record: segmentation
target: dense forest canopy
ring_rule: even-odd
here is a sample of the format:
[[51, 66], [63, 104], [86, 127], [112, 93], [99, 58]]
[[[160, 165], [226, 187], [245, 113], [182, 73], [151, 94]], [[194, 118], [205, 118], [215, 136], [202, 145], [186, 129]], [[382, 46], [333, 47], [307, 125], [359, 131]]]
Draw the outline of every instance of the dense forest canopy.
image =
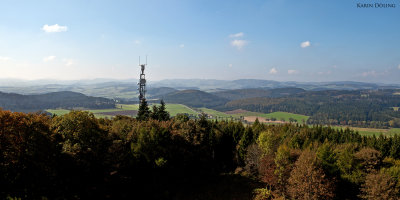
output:
[[400, 183], [400, 137], [396, 135], [392, 137], [364, 137], [349, 129], [337, 130], [329, 127], [300, 125], [296, 124], [266, 125], [256, 122], [251, 125], [245, 125], [240, 122], [226, 121], [208, 121], [205, 116], [193, 121], [184, 115], [179, 115], [172, 119], [163, 111], [162, 105], [149, 110], [143, 102], [142, 109], [144, 118], [134, 118], [119, 116], [112, 119], [97, 119], [90, 112], [73, 111], [65, 115], [52, 117], [38, 114], [27, 114], [0, 110], [0, 181], [2, 186], [0, 190], [0, 198], [43, 199], [122, 199], [130, 198], [153, 199], [322, 199], [398, 199]]

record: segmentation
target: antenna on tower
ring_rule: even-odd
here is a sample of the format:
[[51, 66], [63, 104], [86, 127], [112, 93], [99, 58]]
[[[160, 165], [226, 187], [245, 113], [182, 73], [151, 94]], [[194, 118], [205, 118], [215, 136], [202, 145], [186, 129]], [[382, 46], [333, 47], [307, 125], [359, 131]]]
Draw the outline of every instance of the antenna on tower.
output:
[[145, 68], [145, 67], [147, 64], [147, 54], [146, 56], [146, 64], [141, 64], [140, 61], [140, 55], [139, 58], [139, 65], [141, 68], [141, 70], [139, 82], [138, 84], [139, 86], [138, 91], [139, 89], [139, 100], [140, 102], [144, 100], [145, 100], [145, 95], [146, 91], [145, 86], [146, 88], [146, 81], [144, 72]]

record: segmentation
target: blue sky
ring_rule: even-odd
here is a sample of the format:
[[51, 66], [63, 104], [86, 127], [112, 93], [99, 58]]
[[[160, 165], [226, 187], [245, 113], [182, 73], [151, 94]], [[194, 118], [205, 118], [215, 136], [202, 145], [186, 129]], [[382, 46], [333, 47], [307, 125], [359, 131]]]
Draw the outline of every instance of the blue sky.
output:
[[[105, 78], [124, 79], [139, 77], [138, 57], [148, 55], [147, 77], [152, 80], [181, 78], [220, 79], [226, 80], [252, 78], [285, 81], [340, 81], [344, 80], [389, 83], [400, 83], [400, 0], [359, 0], [305, 0], [225, 1], [206, 0], [190, 1], [99, 1], [30, 1], [0, 0], [0, 78], [39, 79], [60, 79], [67, 80]], [[397, 8], [357, 8], [357, 3], [376, 3], [395, 3]]]

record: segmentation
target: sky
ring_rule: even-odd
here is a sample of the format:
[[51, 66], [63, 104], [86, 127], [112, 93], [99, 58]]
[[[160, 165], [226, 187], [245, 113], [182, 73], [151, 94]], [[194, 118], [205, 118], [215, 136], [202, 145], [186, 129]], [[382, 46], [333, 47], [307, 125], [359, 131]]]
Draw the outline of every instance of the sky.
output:
[[[246, 79], [258, 79], [307, 82], [314, 81], [355, 81], [389, 83], [400, 83], [400, 0], [253, 0], [236, 1], [232, 0], [181, 0], [140, 1], [96, 0], [37, 1], [0, 0], [0, 78], [77, 80], [102, 78], [119, 79], [137, 79], [139, 75], [139, 55], [143, 64], [147, 55], [146, 77], [151, 80], [176, 79], [218, 79], [223, 80]], [[359, 3], [364, 4], [386, 3], [394, 4], [396, 8], [358, 8]]]

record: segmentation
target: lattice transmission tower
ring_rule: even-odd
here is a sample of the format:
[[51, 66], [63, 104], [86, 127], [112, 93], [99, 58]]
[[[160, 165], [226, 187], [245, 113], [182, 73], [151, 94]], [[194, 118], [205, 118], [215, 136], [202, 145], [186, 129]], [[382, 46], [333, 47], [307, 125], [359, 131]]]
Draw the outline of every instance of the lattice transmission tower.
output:
[[139, 89], [139, 101], [142, 102], [142, 100], [145, 100], [146, 86], [146, 81], [144, 72], [145, 68], [147, 65], [147, 55], [146, 57], [146, 64], [141, 64], [140, 61], [140, 56], [139, 59], [139, 65], [141, 68], [141, 70], [139, 82], [138, 84], [139, 86], [138, 91]]

